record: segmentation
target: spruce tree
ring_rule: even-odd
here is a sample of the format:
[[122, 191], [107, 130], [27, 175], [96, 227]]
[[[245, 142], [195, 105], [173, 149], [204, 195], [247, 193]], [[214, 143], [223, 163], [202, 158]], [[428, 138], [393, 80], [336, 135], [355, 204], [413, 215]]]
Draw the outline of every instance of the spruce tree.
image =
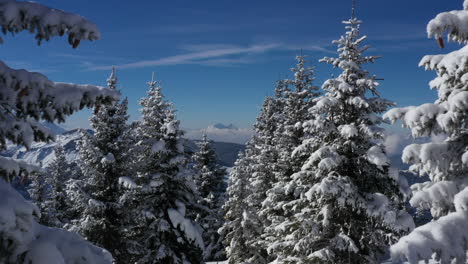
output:
[[[319, 88], [313, 85], [313, 68], [306, 66], [305, 56], [301, 55], [296, 57], [297, 63], [297, 67], [290, 70], [294, 73], [294, 78], [282, 80], [278, 83], [276, 90], [276, 96], [274, 113], [273, 118], [268, 125], [261, 126], [256, 128], [257, 134], [269, 138], [262, 145], [258, 147], [261, 151], [256, 163], [258, 164], [271, 174], [268, 185], [259, 190], [255, 191], [256, 195], [262, 198], [251, 204], [257, 204], [260, 218], [264, 227], [263, 235], [264, 241], [264, 251], [267, 251], [269, 245], [274, 241], [278, 239], [277, 227], [276, 225], [281, 223], [285, 213], [283, 205], [294, 198], [289, 190], [283, 188], [289, 183], [291, 175], [300, 168], [301, 162], [305, 158], [297, 156], [293, 157], [293, 150], [300, 145], [306, 136], [302, 126], [305, 121], [310, 120], [313, 116], [308, 112], [309, 108], [313, 106], [315, 98], [319, 95], [318, 90]], [[273, 251], [270, 250], [268, 258], [270, 260], [274, 259]]]
[[226, 251], [229, 264], [236, 264], [240, 263], [247, 264], [256, 264], [256, 261], [263, 258], [262, 254], [249, 244], [249, 241], [253, 241], [256, 236], [257, 232], [252, 232], [254, 228], [259, 224], [253, 221], [257, 220], [250, 218], [252, 214], [246, 201], [250, 193], [249, 180], [251, 173], [251, 152], [252, 148], [249, 141], [245, 153], [240, 153], [231, 172], [227, 192], [228, 199], [224, 208], [226, 221], [221, 230], [221, 232], [225, 238], [224, 242], [226, 246]]
[[401, 120], [404, 126], [410, 128], [414, 137], [423, 137], [429, 135], [443, 135], [448, 137], [440, 143], [411, 144], [404, 149], [402, 158], [404, 162], [412, 164], [409, 170], [421, 176], [429, 175], [430, 181], [412, 185], [413, 195], [410, 201], [411, 205], [420, 209], [430, 210], [433, 217], [432, 221], [417, 228], [391, 247], [391, 255], [395, 262], [405, 261], [414, 262], [434, 260], [438, 263], [466, 263], [468, 250], [468, 216], [467, 212], [468, 204], [468, 136], [466, 129], [468, 110], [468, 81], [468, 30], [466, 26], [468, 22], [468, 1], [464, 1], [464, 10], [458, 10], [439, 14], [429, 22], [427, 28], [429, 37], [435, 37], [443, 48], [442, 34], [447, 30], [449, 39], [465, 44], [461, 49], [440, 55], [428, 55], [423, 57], [419, 65], [437, 73], [437, 77], [429, 83], [431, 89], [438, 91], [438, 99], [433, 103], [392, 109], [384, 115], [393, 122]]
[[282, 189], [297, 198], [281, 205], [284, 212], [283, 221], [275, 226], [280, 235], [270, 246], [270, 252], [276, 256], [276, 263], [378, 263], [388, 245], [414, 226], [408, 215], [403, 209], [403, 196], [398, 185], [398, 175], [389, 174], [389, 160], [382, 145], [377, 142], [383, 138], [383, 131], [378, 125], [382, 123], [382, 118], [378, 116], [394, 103], [380, 98], [377, 89], [379, 85], [375, 77], [363, 68], [364, 64], [373, 62], [378, 58], [361, 54], [368, 48], [360, 46], [367, 37], [359, 35], [361, 21], [353, 17], [345, 22], [347, 33], [334, 43], [338, 45], [339, 56], [335, 58], [327, 57], [321, 60], [343, 71], [338, 77], [327, 80], [323, 86], [325, 94], [317, 98], [317, 102], [310, 110], [314, 118], [304, 124], [307, 133], [311, 136], [294, 152], [304, 153], [308, 152], [309, 156], [299, 171], [293, 174], [290, 181]]
[[204, 247], [201, 231], [201, 227], [194, 222], [196, 213], [196, 188], [191, 175], [188, 169], [181, 137], [183, 133], [179, 128], [179, 122], [175, 117], [173, 105], [164, 99], [160, 85], [153, 79], [149, 84], [150, 88], [147, 97], [140, 100], [142, 117], [138, 123], [136, 129], [137, 144], [135, 153], [137, 153], [136, 170], [137, 175], [124, 197], [125, 204], [129, 210], [125, 220], [129, 221], [126, 233], [127, 246], [131, 254], [129, 262], [133, 263], [192, 264], [202, 263], [202, 254]]
[[[89, 240], [109, 250], [114, 256], [118, 263], [128, 263], [121, 258], [125, 251], [120, 218], [122, 209], [119, 201], [121, 194], [118, 182], [121, 176], [127, 176], [130, 172], [129, 163], [127, 158], [129, 146], [128, 139], [124, 137], [127, 126], [128, 115], [127, 110], [127, 99], [112, 105], [106, 105], [96, 109], [95, 113], [90, 119], [94, 134], [85, 134], [79, 145], [79, 151], [81, 159], [80, 166], [84, 176], [82, 189], [86, 195], [86, 202], [78, 227], [79, 232]], [[110, 89], [116, 90], [117, 79], [114, 68], [107, 81]]]
[[50, 188], [51, 190], [50, 180], [47, 174], [43, 171], [36, 171], [31, 174], [31, 183], [28, 188], [28, 192], [34, 204], [38, 207], [40, 211], [40, 215], [38, 218], [38, 222], [43, 225], [50, 226], [55, 226], [56, 222], [56, 213], [53, 202], [51, 198]]
[[245, 152], [240, 154], [231, 173], [227, 195], [228, 199], [225, 206], [226, 222], [222, 229], [225, 236], [225, 241], [229, 263], [267, 263], [266, 245], [263, 236], [265, 220], [260, 213], [261, 205], [265, 198], [265, 193], [271, 186], [274, 181], [274, 174], [273, 170], [277, 157], [277, 152], [274, 146], [274, 133], [277, 129], [278, 119], [281, 113], [280, 102], [277, 98], [285, 86], [282, 80], [277, 83], [276, 91], [277, 97], [267, 97], [264, 102], [259, 116], [255, 125], [255, 133], [251, 140], [247, 144]]
[[[265, 217], [269, 210], [262, 210], [262, 205], [266, 198], [266, 192], [271, 188], [275, 181], [275, 169], [277, 171], [278, 151], [275, 145], [275, 133], [278, 128], [279, 120], [281, 116], [281, 102], [278, 98], [268, 97], [264, 101], [260, 115], [257, 117], [257, 121], [254, 126], [255, 135], [253, 137], [248, 146], [249, 159], [250, 165], [248, 179], [249, 183], [248, 185], [249, 191], [245, 201], [250, 212], [248, 215], [251, 220], [250, 230], [247, 232], [251, 234], [250, 239], [245, 242], [251, 247], [255, 253], [250, 260], [254, 263], [267, 263], [267, 254], [266, 250], [268, 242], [264, 238], [264, 227], [269, 224], [268, 219]], [[278, 81], [277, 90], [283, 87], [284, 81]]]
[[218, 234], [218, 230], [223, 224], [223, 219], [224, 215], [222, 209], [225, 199], [226, 185], [224, 179], [227, 171], [218, 164], [216, 154], [209, 141], [204, 133], [202, 141], [197, 143], [199, 150], [195, 152], [192, 158], [194, 163], [194, 168], [196, 172], [195, 181], [200, 199], [200, 204], [206, 208], [206, 212], [201, 213], [199, 222], [204, 230], [203, 237], [205, 244], [204, 258], [206, 261], [213, 260], [221, 260], [225, 258], [224, 246], [222, 243], [222, 237]]
[[51, 188], [51, 206], [55, 212], [56, 220], [57, 220], [54, 226], [61, 227], [66, 223], [69, 222], [71, 216], [69, 211], [70, 203], [67, 197], [66, 188], [66, 183], [71, 177], [73, 173], [71, 166], [66, 159], [65, 153], [63, 147], [60, 145], [58, 145], [54, 148], [55, 158], [47, 167], [47, 173], [51, 176], [49, 176]]
[[307, 67], [306, 64], [305, 56], [301, 55], [296, 57], [297, 63], [297, 67], [290, 70], [294, 73], [294, 79], [288, 79], [284, 80], [285, 86], [281, 91], [282, 111], [283, 116], [278, 122], [277, 128], [275, 132], [275, 140], [274, 144], [277, 146], [279, 154], [277, 176], [278, 180], [284, 178], [288, 179], [301, 165], [301, 160], [296, 157], [293, 158], [291, 154], [302, 142], [305, 138], [305, 132], [302, 126], [303, 123], [313, 118], [309, 110], [315, 103], [313, 99], [317, 97], [320, 93], [318, 92], [319, 88], [313, 85], [314, 77], [314, 71], [312, 67]]

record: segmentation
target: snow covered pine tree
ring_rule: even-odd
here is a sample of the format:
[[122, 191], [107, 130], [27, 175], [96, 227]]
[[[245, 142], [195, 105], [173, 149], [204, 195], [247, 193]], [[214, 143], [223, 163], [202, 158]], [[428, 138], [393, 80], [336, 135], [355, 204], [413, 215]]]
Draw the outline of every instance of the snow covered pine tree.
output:
[[131, 256], [129, 263], [187, 264], [195, 264], [202, 263], [202, 253], [204, 249], [201, 228], [195, 221], [196, 211], [196, 186], [188, 169], [181, 137], [183, 132], [179, 129], [179, 122], [175, 117], [173, 105], [165, 100], [161, 92], [161, 88], [157, 82], [152, 80], [149, 84], [148, 96], [140, 100], [142, 116], [136, 127], [136, 169], [137, 175], [134, 180], [125, 176], [120, 180], [128, 189], [123, 198], [124, 204], [130, 210], [126, 210], [130, 214], [124, 217], [129, 222], [126, 228], [129, 252]]
[[224, 204], [225, 200], [226, 185], [224, 179], [227, 171], [218, 164], [216, 155], [205, 133], [202, 140], [197, 143], [199, 150], [193, 154], [192, 159], [194, 163], [194, 168], [196, 172], [195, 181], [200, 199], [200, 204], [205, 207], [206, 211], [201, 213], [199, 221], [204, 230], [203, 237], [205, 244], [204, 261], [217, 260], [223, 260], [225, 257], [224, 246], [222, 243], [222, 238], [218, 233], [218, 229], [222, 227], [224, 215], [222, 208]]
[[[301, 156], [297, 154], [293, 156], [293, 151], [300, 145], [307, 135], [302, 126], [303, 123], [313, 118], [312, 114], [308, 111], [314, 104], [314, 100], [319, 94], [318, 92], [319, 88], [313, 85], [313, 68], [306, 66], [305, 56], [296, 56], [297, 63], [297, 67], [290, 70], [294, 73], [294, 79], [281, 80], [278, 84], [276, 91], [276, 98], [275, 113], [266, 131], [273, 129], [272, 139], [262, 146], [256, 147], [262, 150], [260, 156], [276, 156], [275, 158], [263, 161], [264, 165], [259, 167], [264, 167], [273, 174], [269, 184], [260, 190], [256, 190], [252, 192], [261, 197], [256, 203], [252, 202], [252, 206], [256, 207], [260, 206], [259, 217], [265, 227], [264, 234], [264, 250], [268, 252], [268, 259], [271, 260], [275, 259], [275, 250], [269, 247], [276, 241], [281, 240], [284, 235], [278, 225], [281, 225], [284, 220], [286, 212], [283, 206], [295, 198], [291, 190], [293, 189], [286, 190], [285, 188], [291, 180], [291, 175], [295, 172], [299, 170], [302, 164], [307, 159], [306, 155]], [[255, 172], [253, 178], [254, 182], [253, 186], [256, 186], [257, 178]], [[260, 135], [265, 134], [265, 131], [259, 131], [255, 131]], [[267, 135], [272, 133], [267, 131]]]
[[[262, 219], [259, 214], [260, 206], [265, 198], [265, 193], [271, 185], [274, 177], [272, 169], [277, 159], [277, 153], [273, 145], [274, 134], [280, 113], [279, 102], [277, 98], [267, 97], [264, 102], [260, 114], [257, 118], [254, 135], [251, 140], [247, 143], [245, 151], [240, 154], [230, 175], [227, 196], [228, 199], [224, 207], [226, 222], [222, 228], [222, 233], [225, 237], [224, 243], [227, 247], [227, 254], [229, 263], [266, 263], [266, 246], [263, 242], [263, 224]], [[284, 82], [278, 81], [276, 92], [278, 98], [280, 96], [279, 90], [284, 88]]]
[[[249, 235], [245, 239], [247, 244], [255, 254], [250, 258], [250, 262], [259, 264], [263, 263], [267, 263], [267, 243], [264, 238], [265, 228], [268, 224], [267, 214], [270, 213], [270, 209], [261, 211], [262, 205], [266, 198], [266, 193], [272, 186], [275, 181], [275, 172], [277, 171], [278, 149], [275, 145], [275, 133], [280, 123], [279, 117], [282, 117], [280, 93], [277, 91], [285, 86], [283, 80], [277, 82], [277, 87], [276, 91], [277, 97], [267, 97], [264, 102], [260, 113], [254, 126], [255, 133], [248, 145], [248, 150], [245, 152], [249, 154], [250, 165], [248, 179], [249, 183], [247, 187], [249, 190], [246, 200], [248, 211], [238, 217], [248, 217], [250, 225], [246, 226], [250, 229], [244, 233]], [[272, 208], [268, 205], [268, 209]]]
[[[94, 134], [85, 133], [82, 141], [79, 142], [78, 147], [81, 159], [80, 167], [84, 177], [82, 189], [87, 197], [84, 210], [78, 223], [77, 230], [90, 241], [110, 251], [114, 256], [116, 263], [128, 263], [124, 257], [126, 249], [122, 232], [124, 232], [121, 221], [122, 206], [119, 202], [121, 194], [121, 189], [118, 182], [120, 177], [130, 175], [130, 163], [128, 158], [130, 146], [130, 140], [126, 136], [128, 115], [127, 110], [127, 98], [120, 103], [101, 106], [90, 119]], [[114, 68], [107, 82], [110, 90], [116, 90], [117, 79]]]
[[224, 237], [224, 241], [229, 264], [257, 264], [251, 261], [261, 259], [260, 252], [256, 252], [252, 245], [247, 243], [255, 235], [259, 232], [254, 232], [249, 216], [250, 214], [248, 205], [246, 201], [250, 191], [249, 186], [249, 178], [251, 174], [251, 165], [252, 161], [250, 160], [252, 147], [249, 142], [244, 153], [240, 153], [233, 169], [230, 174], [227, 192], [228, 199], [224, 207], [225, 213], [225, 223], [220, 231]]
[[32, 183], [29, 187], [28, 191], [36, 205], [38, 206], [41, 212], [39, 223], [49, 226], [63, 228], [64, 223], [68, 222], [67, 215], [68, 208], [66, 191], [65, 190], [65, 183], [72, 173], [70, 169], [70, 166], [66, 160], [65, 154], [62, 146], [58, 145], [54, 148], [54, 153], [55, 157], [47, 167], [46, 169], [32, 173]]
[[[312, 68], [305, 68], [305, 56], [297, 56], [297, 68], [290, 69], [294, 72], [294, 79], [287, 79], [278, 81], [275, 91], [275, 97], [267, 97], [263, 104], [261, 112], [255, 125], [255, 133], [248, 145], [243, 160], [239, 160], [239, 165], [250, 166], [246, 169], [239, 168], [239, 172], [244, 171], [248, 172], [239, 175], [248, 179], [246, 198], [241, 200], [236, 197], [236, 191], [239, 187], [233, 186], [231, 190], [232, 196], [228, 202], [233, 209], [229, 212], [231, 229], [237, 230], [236, 239], [243, 243], [232, 243], [230, 237], [229, 261], [243, 261], [256, 264], [267, 263], [272, 257], [267, 255], [267, 247], [278, 233], [271, 222], [283, 218], [282, 205], [287, 198], [280, 190], [288, 180], [288, 173], [299, 168], [299, 158], [292, 160], [291, 155], [294, 149], [302, 142], [304, 134], [301, 124], [312, 117], [307, 111], [313, 104], [312, 99], [318, 95], [318, 87], [312, 86], [313, 76]], [[235, 206], [236, 201], [244, 203], [246, 208], [236, 211]], [[231, 226], [238, 221], [244, 226], [240, 229]], [[233, 181], [239, 183], [243, 182]]]
[[408, 261], [413, 264], [421, 260], [435, 259], [440, 263], [466, 263], [468, 250], [468, 144], [468, 135], [466, 125], [468, 114], [468, 41], [468, 0], [464, 1], [464, 10], [441, 13], [431, 20], [427, 26], [428, 35], [441, 40], [443, 33], [448, 30], [449, 39], [466, 44], [462, 49], [443, 55], [427, 55], [421, 61], [419, 66], [423, 66], [428, 70], [435, 70], [438, 76], [429, 84], [431, 88], [438, 90], [438, 98], [434, 103], [391, 109], [384, 116], [392, 121], [401, 120], [404, 126], [410, 128], [414, 137], [442, 134], [447, 136], [446, 141], [439, 143], [413, 144], [408, 146], [404, 149], [402, 158], [405, 163], [412, 163], [410, 170], [422, 176], [428, 174], [431, 181], [412, 185], [413, 195], [410, 201], [411, 205], [419, 208], [430, 209], [434, 220], [417, 228], [413, 232], [399, 240], [396, 244], [391, 247], [391, 253], [393, 261]]
[[[54, 122], [63, 122], [65, 117], [80, 109], [118, 100], [118, 93], [101, 87], [52, 82], [43, 74], [11, 69], [0, 60], [0, 149], [5, 149], [7, 139], [14, 144], [25, 145], [28, 149], [33, 141], [46, 141], [54, 138], [52, 132], [39, 123], [39, 120]], [[38, 224], [32, 216], [40, 214], [37, 207], [28, 202], [7, 183], [14, 176], [33, 169], [25, 163], [0, 157], [0, 215], [0, 263], [26, 263], [31, 264], [54, 263], [112, 263], [112, 257], [108, 252], [91, 244], [75, 234], [59, 229], [46, 227]], [[35, 33], [39, 44], [44, 40], [48, 40], [54, 36], [68, 34], [69, 43], [74, 47], [78, 46], [81, 40], [95, 40], [99, 38], [99, 32], [94, 24], [80, 16], [54, 9], [35, 3], [11, 1], [0, 1], [0, 25], [4, 33], [10, 32], [14, 34], [23, 31]]]
[[29, 177], [31, 180], [31, 184], [29, 185], [27, 190], [33, 202], [39, 209], [41, 213], [38, 218], [38, 222], [43, 225], [49, 226], [53, 226], [55, 222], [55, 211], [52, 203], [51, 202], [51, 196], [50, 191], [51, 187], [50, 184], [50, 180], [45, 172], [41, 170], [31, 172]]
[[304, 124], [307, 134], [314, 136], [306, 140], [296, 151], [303, 151], [304, 147], [311, 154], [300, 171], [291, 176], [292, 180], [283, 189], [292, 192], [297, 199], [282, 206], [287, 212], [282, 223], [276, 225], [276, 229], [284, 234], [279, 241], [275, 241], [269, 248], [276, 254], [276, 263], [379, 263], [381, 256], [389, 245], [414, 226], [411, 217], [403, 210], [403, 195], [400, 191], [398, 174], [389, 174], [389, 161], [382, 146], [376, 142], [383, 137], [382, 129], [377, 126], [383, 121], [377, 114], [381, 113], [394, 103], [380, 98], [377, 91], [378, 84], [375, 77], [361, 67], [366, 63], [373, 62], [377, 57], [361, 55], [368, 47], [360, 47], [366, 37], [359, 34], [361, 21], [353, 17], [345, 22], [347, 33], [334, 43], [338, 45], [339, 58], [325, 58], [321, 60], [343, 70], [337, 78], [327, 80], [323, 86], [325, 94], [316, 99], [316, 103], [310, 110], [315, 118]]
[[70, 219], [68, 214], [69, 208], [69, 203], [66, 192], [66, 187], [65, 183], [73, 174], [71, 165], [66, 159], [64, 148], [60, 145], [58, 145], [54, 148], [55, 158], [47, 167], [47, 172], [46, 172], [49, 176], [49, 183], [51, 187], [51, 195], [50, 199], [51, 203], [50, 207], [54, 212], [54, 222], [48, 226], [63, 227], [65, 223], [68, 223]]

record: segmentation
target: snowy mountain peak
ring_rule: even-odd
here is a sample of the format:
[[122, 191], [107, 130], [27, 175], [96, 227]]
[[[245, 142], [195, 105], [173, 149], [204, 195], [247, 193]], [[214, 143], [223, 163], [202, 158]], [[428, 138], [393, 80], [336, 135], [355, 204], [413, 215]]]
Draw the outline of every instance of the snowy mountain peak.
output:
[[67, 130], [61, 126], [53, 123], [47, 122], [42, 122], [42, 126], [43, 125], [49, 129], [56, 135], [63, 134], [61, 133], [67, 132]]

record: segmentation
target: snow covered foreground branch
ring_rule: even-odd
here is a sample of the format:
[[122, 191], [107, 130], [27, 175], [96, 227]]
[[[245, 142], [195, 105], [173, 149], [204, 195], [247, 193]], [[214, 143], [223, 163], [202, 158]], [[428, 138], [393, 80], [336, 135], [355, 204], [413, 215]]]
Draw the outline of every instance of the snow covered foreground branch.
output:
[[[119, 99], [119, 93], [114, 90], [96, 86], [52, 82], [45, 76], [39, 73], [35, 73], [24, 70], [16, 70], [10, 68], [0, 61], [0, 120], [2, 120], [0, 127], [0, 149], [5, 149], [8, 140], [16, 144], [23, 145], [29, 148], [33, 141], [43, 141], [54, 140], [54, 133], [37, 121], [44, 120], [52, 122], [61, 122], [65, 121], [65, 117], [85, 107], [92, 107], [104, 103], [109, 103]], [[7, 172], [11, 170], [10, 162], [0, 162], [0, 170]], [[10, 177], [9, 172], [5, 177]]]
[[422, 259], [432, 259], [435, 252], [435, 259], [441, 263], [456, 263], [451, 261], [455, 258], [459, 263], [465, 263], [466, 257], [466, 244], [468, 240], [468, 188], [467, 188], [455, 195], [454, 204], [457, 212], [451, 213], [425, 225], [418, 227], [410, 234], [400, 239], [399, 242], [391, 247], [391, 253], [393, 261], [408, 261], [411, 263], [417, 263]]
[[[47, 7], [37, 3], [31, 2], [19, 2], [12, 0], [0, 0], [0, 25], [4, 34], [9, 32], [13, 34], [23, 31], [28, 31], [36, 34], [35, 37], [39, 44], [44, 40], [48, 41], [51, 37], [58, 36], [63, 36], [65, 33], [68, 34], [68, 41], [75, 49], [79, 44], [81, 40], [96, 40], [100, 38], [100, 33], [95, 24], [78, 15]], [[0, 38], [0, 43], [4, 41]]]
[[[400, 119], [405, 127], [410, 128], [414, 137], [419, 137], [427, 135], [444, 135], [448, 138], [440, 143], [413, 144], [406, 147], [403, 153], [403, 161], [412, 164], [409, 170], [422, 176], [428, 175], [431, 181], [427, 182], [414, 184], [412, 188], [414, 194], [410, 201], [411, 205], [420, 209], [430, 209], [433, 219], [430, 223], [420, 226], [408, 235], [403, 237], [390, 248], [393, 261], [408, 261], [413, 264], [422, 261], [435, 260], [439, 263], [466, 263], [468, 246], [468, 228], [467, 224], [468, 218], [468, 188], [466, 188], [468, 181], [468, 155], [467, 148], [468, 136], [466, 132], [466, 119], [468, 112], [468, 93], [466, 89], [468, 81], [468, 64], [467, 45], [458, 50], [447, 54], [425, 56], [419, 64], [429, 70], [435, 70], [438, 76], [430, 82], [430, 87], [438, 91], [438, 99], [433, 103], [393, 109], [383, 116], [393, 122]], [[427, 27], [429, 37], [433, 36], [439, 39], [439, 43], [443, 47], [441, 37], [444, 32], [448, 32], [449, 39], [463, 43], [468, 43], [468, 0], [464, 1], [464, 10], [445, 12], [440, 14], [430, 21]]]
[[462, 43], [468, 43], [468, 1], [466, 0], [464, 2], [464, 10], [457, 10], [448, 12], [444, 12], [439, 14], [427, 24], [427, 32], [429, 37], [433, 37], [438, 38], [442, 37], [443, 34], [446, 30], [448, 33], [448, 38], [454, 41]]
[[[5, 149], [7, 139], [16, 144], [24, 145], [28, 148], [33, 141], [45, 141], [53, 139], [53, 133], [36, 121], [43, 120], [54, 122], [65, 122], [65, 117], [80, 109], [118, 100], [120, 95], [113, 90], [95, 86], [51, 82], [45, 75], [24, 70], [16, 70], [9, 67], [0, 60], [0, 118], [1, 122], [0, 129], [0, 149]], [[70, 44], [75, 48], [82, 39], [89, 40], [95, 40], [99, 38], [99, 31], [93, 23], [78, 15], [54, 9], [32, 2], [19, 2], [12, 0], [0, 0], [0, 25], [4, 34], [9, 32], [18, 33], [25, 30], [36, 34], [36, 38], [40, 43], [43, 39], [48, 40], [52, 37], [67, 33]]]
[[[29, 148], [33, 141], [48, 141], [54, 138], [53, 132], [40, 124], [41, 120], [52, 122], [63, 122], [67, 116], [84, 107], [93, 107], [105, 103], [111, 103], [119, 99], [119, 95], [115, 90], [94, 86], [51, 82], [45, 75], [24, 70], [14, 70], [0, 60], [0, 150], [6, 149], [7, 142]], [[113, 262], [111, 254], [106, 250], [93, 245], [78, 235], [64, 230], [43, 226], [36, 222], [35, 217], [40, 217], [39, 209], [26, 200], [7, 183], [12, 177], [23, 172], [28, 173], [35, 169], [26, 163], [7, 158], [0, 158], [0, 263], [15, 263], [42, 264], [46, 263], [109, 264]], [[0, 0], [0, 24], [3, 33], [18, 33], [25, 30], [36, 34], [39, 45], [43, 39], [48, 40], [54, 36], [68, 34], [69, 44], [76, 48], [82, 39], [94, 40], [99, 38], [99, 33], [95, 25], [78, 15], [68, 13], [31, 2], [19, 2], [11, 0]]]
[[104, 249], [94, 246], [76, 234], [60, 229], [43, 226], [39, 224], [34, 220], [34, 216], [40, 214], [37, 207], [24, 199], [21, 195], [2, 179], [0, 179], [0, 221], [0, 235], [2, 243], [0, 245], [0, 263], [25, 263], [32, 264], [55, 263], [108, 264], [112, 263], [112, 256]]
[[2, 121], [0, 128], [0, 149], [4, 149], [6, 145], [5, 139], [29, 147], [33, 141], [46, 141], [54, 138], [52, 132], [36, 121], [39, 120], [44, 120], [52, 122], [63, 122], [67, 116], [84, 107], [91, 107], [98, 104], [107, 103], [119, 99], [119, 95], [116, 91], [101, 87], [89, 85], [82, 85], [63, 83], [57, 83], [53, 82], [43, 75], [39, 73], [29, 72], [25, 70], [16, 70], [9, 67], [0, 61], [0, 118]]
[[39, 169], [35, 166], [29, 164], [23, 161], [5, 157], [0, 156], [0, 176], [2, 172], [4, 174], [5, 174], [9, 176], [17, 176], [21, 174], [23, 172], [27, 174]]

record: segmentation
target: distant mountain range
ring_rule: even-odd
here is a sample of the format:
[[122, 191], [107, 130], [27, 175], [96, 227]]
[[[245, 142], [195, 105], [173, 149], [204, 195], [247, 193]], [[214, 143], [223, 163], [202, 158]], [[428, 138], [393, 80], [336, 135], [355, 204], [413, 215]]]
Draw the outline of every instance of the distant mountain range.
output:
[[[59, 126], [46, 124], [48, 128], [57, 133], [56, 139], [54, 142], [44, 143], [33, 143], [30, 149], [28, 150], [24, 147], [13, 145], [7, 148], [7, 150], [1, 152], [0, 155], [23, 160], [31, 164], [46, 166], [55, 158], [54, 149], [57, 144], [63, 145], [65, 151], [67, 160], [72, 161], [79, 159], [77, 148], [78, 141], [81, 140], [83, 133], [92, 133], [92, 130], [84, 129], [75, 129], [67, 131]], [[244, 150], [245, 146], [241, 144], [222, 142], [212, 142], [212, 146], [217, 155], [219, 164], [228, 167], [232, 167], [240, 150]], [[185, 139], [184, 145], [187, 152], [190, 153], [197, 151], [198, 147], [196, 144], [196, 140]]]
[[43, 122], [42, 124], [55, 133], [56, 135], [64, 133], [68, 130], [66, 129], [61, 126], [54, 123], [48, 122]]
[[223, 129], [238, 130], [238, 128], [232, 124], [225, 125], [221, 123], [217, 123], [217, 124], [212, 125], [208, 127], [208, 131], [210, 129]]
[[245, 144], [253, 135], [253, 130], [249, 128], [237, 128], [235, 125], [231, 124], [226, 125], [221, 123], [216, 123], [218, 124], [211, 125], [206, 128], [202, 129], [186, 129], [185, 136], [190, 139], [198, 140], [202, 138], [203, 134], [206, 133], [208, 138], [215, 141], [220, 142], [228, 142], [240, 144]]

